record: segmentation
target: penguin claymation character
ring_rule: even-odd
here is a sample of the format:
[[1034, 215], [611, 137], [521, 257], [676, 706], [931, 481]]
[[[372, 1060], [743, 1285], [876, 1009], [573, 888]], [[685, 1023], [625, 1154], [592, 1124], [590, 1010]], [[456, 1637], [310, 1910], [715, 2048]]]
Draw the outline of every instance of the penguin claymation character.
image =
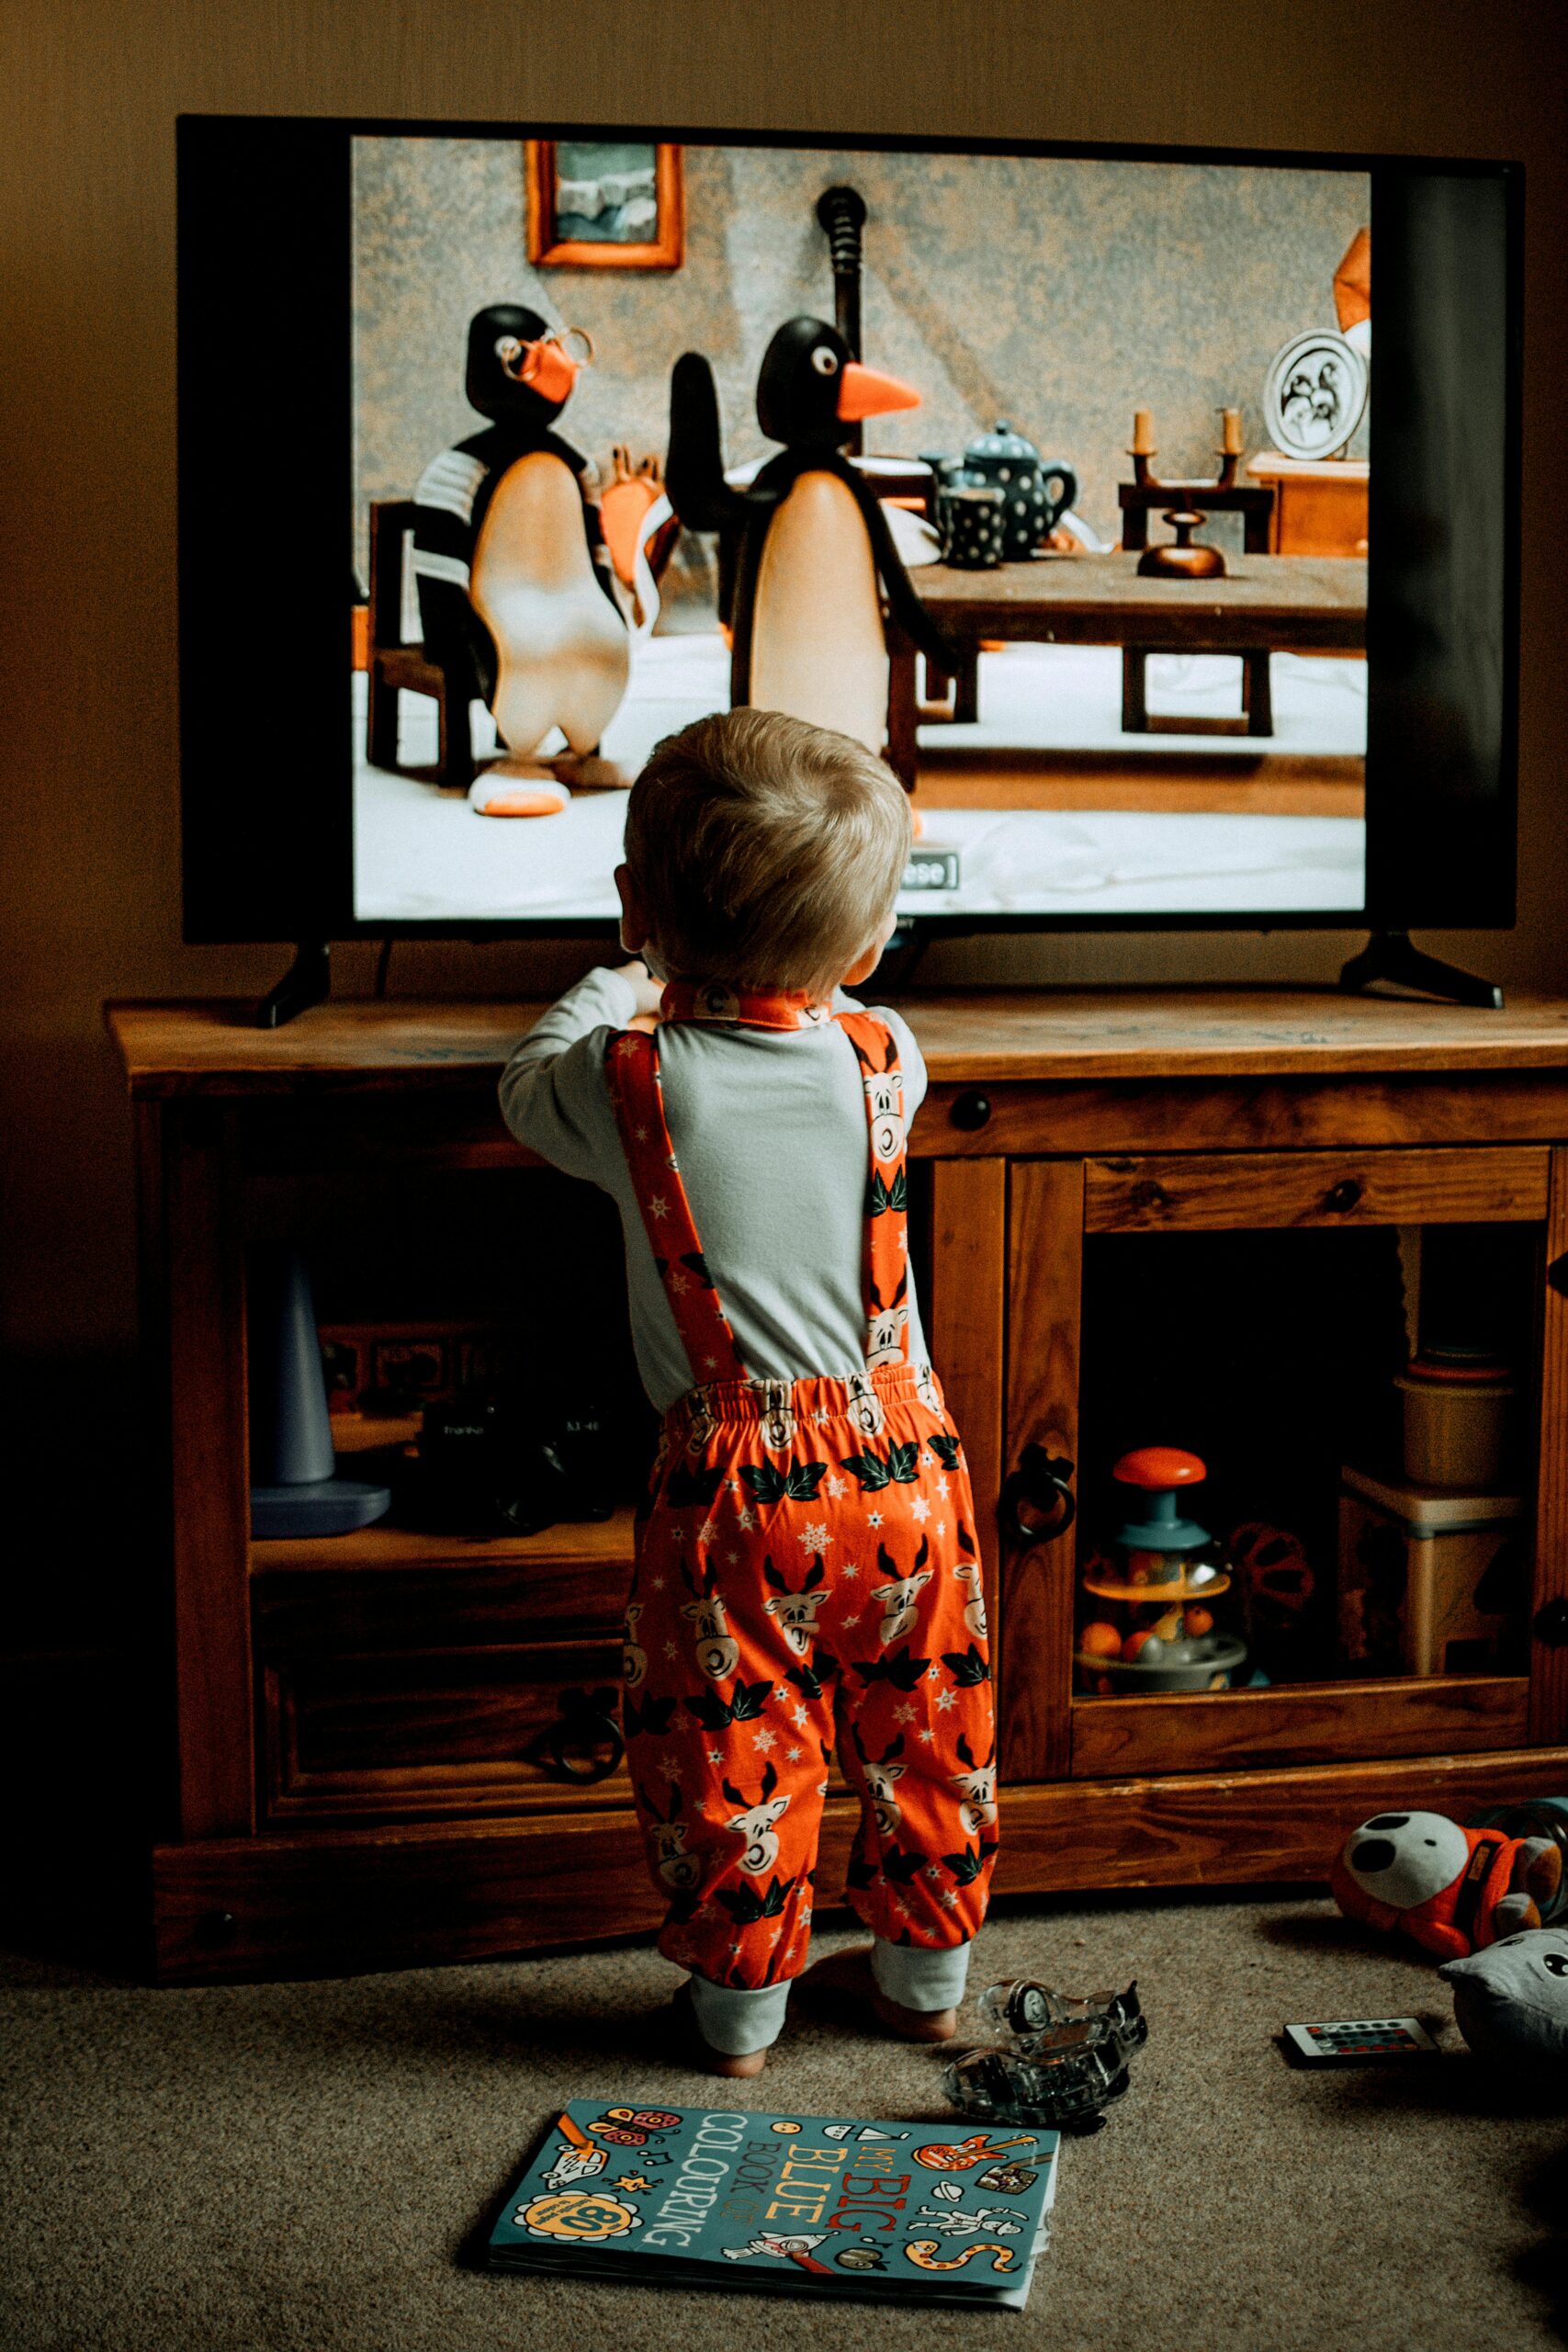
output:
[[958, 658], [927, 615], [906, 573], [874, 490], [842, 453], [854, 424], [867, 417], [919, 406], [919, 395], [908, 384], [854, 361], [843, 335], [820, 320], [800, 315], [778, 329], [764, 354], [757, 386], [757, 415], [764, 435], [784, 445], [744, 491], [725, 482], [716, 392], [706, 359], [688, 352], [673, 369], [666, 484], [680, 522], [697, 530], [733, 530], [740, 535], [732, 607], [732, 705], [774, 709], [847, 734], [880, 754], [886, 733], [888, 667], [881, 591], [893, 618], [936, 666], [951, 673]]
[[491, 710], [506, 753], [476, 779], [468, 797], [475, 810], [497, 817], [558, 813], [570, 797], [567, 785], [536, 757], [539, 744], [558, 726], [574, 757], [558, 764], [581, 782], [619, 781], [595, 775], [590, 760], [625, 694], [629, 672], [629, 634], [615, 598], [596, 509], [587, 497], [588, 461], [552, 429], [592, 350], [581, 330], [555, 331], [531, 309], [502, 303], [476, 313], [468, 330], [466, 393], [472, 407], [491, 421], [487, 428], [445, 451], [427, 466], [415, 492], [414, 560], [425, 653], [445, 672], [454, 708], [479, 695]]

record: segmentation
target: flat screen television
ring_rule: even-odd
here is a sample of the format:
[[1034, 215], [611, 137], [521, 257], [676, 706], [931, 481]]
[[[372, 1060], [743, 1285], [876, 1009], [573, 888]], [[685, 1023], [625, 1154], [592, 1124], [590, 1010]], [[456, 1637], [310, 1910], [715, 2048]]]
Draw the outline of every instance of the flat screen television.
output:
[[185, 924], [191, 941], [610, 933], [626, 789], [654, 741], [744, 699], [860, 732], [912, 790], [919, 833], [899, 915], [922, 935], [1059, 927], [1504, 926], [1513, 920], [1521, 179], [1517, 165], [1399, 158], [736, 134], [668, 128], [188, 117], [178, 123], [180, 546]]

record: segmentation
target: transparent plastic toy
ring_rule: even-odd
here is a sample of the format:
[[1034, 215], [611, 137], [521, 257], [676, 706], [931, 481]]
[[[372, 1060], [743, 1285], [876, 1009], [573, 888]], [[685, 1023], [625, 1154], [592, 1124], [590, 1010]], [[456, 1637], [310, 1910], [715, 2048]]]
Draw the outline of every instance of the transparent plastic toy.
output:
[[960, 2110], [989, 2120], [1034, 2123], [1080, 2133], [1099, 2129], [1103, 2109], [1129, 2088], [1128, 2061], [1148, 2034], [1134, 1984], [1120, 1995], [1101, 1994], [1080, 1998], [1024, 1979], [990, 1988], [979, 2004], [988, 2024], [1010, 2036], [1005, 2044], [965, 2052], [943, 2071], [943, 2092]]
[[1122, 2037], [1128, 2054], [1146, 2040], [1147, 2029], [1134, 1983], [1122, 1994], [1101, 1992], [1079, 1998], [1032, 1980], [1013, 1980], [989, 1987], [981, 1996], [979, 2007], [981, 2015], [995, 2030], [1017, 2036], [1038, 2034], [1049, 2027], [1096, 2018], [1105, 2018]]

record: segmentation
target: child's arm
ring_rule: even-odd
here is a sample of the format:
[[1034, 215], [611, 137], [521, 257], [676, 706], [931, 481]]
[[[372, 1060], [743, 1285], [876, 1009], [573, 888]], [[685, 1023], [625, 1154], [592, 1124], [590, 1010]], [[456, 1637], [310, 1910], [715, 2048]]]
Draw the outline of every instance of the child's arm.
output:
[[596, 967], [549, 1009], [513, 1055], [500, 1080], [500, 1103], [508, 1127], [520, 1141], [564, 1172], [603, 1183], [605, 1169], [620, 1164], [620, 1146], [604, 1073], [605, 1033], [649, 1023], [661, 989], [638, 964], [617, 970]]
[[894, 1036], [904, 1082], [903, 1103], [906, 1121], [912, 1119], [927, 1091], [928, 1079], [922, 1055], [911, 1029], [900, 1014], [886, 1005], [867, 1007], [840, 989], [834, 991], [831, 1007], [833, 1012], [870, 1011], [875, 1018], [885, 1023]]

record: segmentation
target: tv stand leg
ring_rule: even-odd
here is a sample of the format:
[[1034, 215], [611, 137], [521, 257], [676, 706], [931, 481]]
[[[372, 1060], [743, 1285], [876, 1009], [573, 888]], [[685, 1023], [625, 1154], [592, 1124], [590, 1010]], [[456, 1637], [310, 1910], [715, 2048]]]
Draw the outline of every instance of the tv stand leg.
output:
[[330, 945], [323, 942], [303, 942], [297, 944], [294, 959], [288, 970], [256, 1009], [255, 1026], [265, 1029], [276, 1029], [328, 997], [330, 990]]
[[1344, 990], [1361, 992], [1382, 981], [1447, 1001], [1483, 1009], [1503, 1010], [1505, 1001], [1502, 988], [1414, 947], [1407, 932], [1374, 932], [1365, 948], [1343, 966], [1339, 984]]

